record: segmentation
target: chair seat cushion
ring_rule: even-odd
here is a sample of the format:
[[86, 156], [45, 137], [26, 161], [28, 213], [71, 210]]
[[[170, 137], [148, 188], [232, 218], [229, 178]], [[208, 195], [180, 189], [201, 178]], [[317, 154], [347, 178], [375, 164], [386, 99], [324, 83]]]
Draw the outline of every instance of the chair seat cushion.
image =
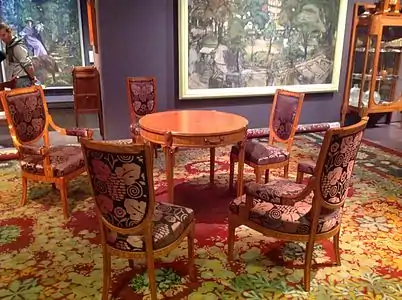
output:
[[[154, 250], [163, 248], [175, 242], [188, 227], [194, 219], [194, 213], [192, 209], [167, 203], [156, 202], [153, 223], [153, 246]], [[123, 251], [136, 252], [141, 252], [145, 251], [145, 243], [144, 236], [138, 235], [122, 235], [110, 230], [108, 232], [107, 243], [112, 247]]]
[[315, 166], [316, 168], [316, 163], [312, 161], [301, 161], [300, 163], [299, 161], [297, 168], [297, 172], [301, 172], [307, 174], [312, 175], [314, 174]]
[[[259, 225], [269, 229], [284, 233], [295, 234], [309, 234], [311, 224], [310, 219], [308, 214], [311, 208], [311, 204], [305, 201], [298, 201], [293, 206], [287, 205], [280, 205], [267, 202], [258, 199], [254, 199], [253, 206], [250, 210], [249, 220]], [[341, 209], [338, 209], [324, 215], [320, 215], [318, 224], [317, 233], [323, 233], [329, 231], [339, 224], [341, 219]], [[241, 197], [237, 198], [231, 202], [229, 207], [231, 212], [238, 215], [240, 211], [240, 207], [245, 206], [246, 200], [245, 194]]]
[[[79, 145], [62, 145], [50, 147], [49, 152], [51, 167], [53, 171], [53, 176], [58, 177], [63, 177], [84, 167], [85, 163], [81, 148]], [[43, 160], [42, 156], [38, 155], [25, 155], [20, 162], [22, 170], [29, 173], [37, 175], [44, 175]]]
[[[255, 182], [246, 184], [245, 189], [246, 193], [258, 198], [263, 201], [270, 202], [276, 204], [281, 204], [290, 205], [294, 203], [288, 203], [284, 200], [283, 196], [294, 196], [300, 193], [306, 186], [305, 184], [299, 184], [287, 179], [277, 179], [265, 184], [253, 183]], [[312, 193], [304, 200], [311, 204], [312, 198]]]
[[[268, 145], [264, 145], [258, 141], [252, 140], [247, 140], [245, 143], [245, 160], [249, 162], [253, 163], [257, 165], [262, 165], [278, 163], [287, 161], [289, 158], [289, 152], [283, 149]], [[237, 145], [232, 147], [231, 154], [238, 155], [239, 149]]]

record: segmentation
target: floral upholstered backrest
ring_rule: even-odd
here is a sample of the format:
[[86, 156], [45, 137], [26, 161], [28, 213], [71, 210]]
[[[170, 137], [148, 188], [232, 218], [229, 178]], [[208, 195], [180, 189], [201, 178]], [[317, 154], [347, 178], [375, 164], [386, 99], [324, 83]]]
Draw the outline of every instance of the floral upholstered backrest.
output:
[[[147, 162], [144, 146], [131, 146], [106, 143], [100, 146], [105, 149], [91, 147], [102, 142], [81, 141], [89, 176], [91, 181], [94, 197], [98, 210], [106, 221], [112, 226], [124, 229], [130, 229], [136, 227], [141, 224], [147, 215], [151, 202], [150, 191], [149, 180], [147, 172]], [[131, 154], [126, 151], [118, 151], [119, 146], [123, 150], [130, 146], [133, 150]]]
[[46, 108], [39, 88], [34, 87], [32, 88], [18, 89], [3, 93], [2, 100], [4, 109], [8, 112], [13, 129], [18, 140], [23, 143], [29, 143], [35, 141], [42, 136], [46, 128]]
[[327, 208], [342, 206], [347, 196], [347, 191], [349, 187], [355, 163], [362, 139], [366, 124], [364, 120], [356, 125], [339, 129], [330, 129], [327, 133], [323, 144], [327, 146], [321, 150], [327, 153], [320, 153], [320, 157], [322, 156], [323, 163], [321, 171], [318, 178], [320, 178], [320, 190], [318, 191], [324, 204]]
[[135, 116], [140, 117], [150, 113], [154, 113], [156, 106], [156, 82], [155, 78], [151, 77], [141, 77], [135, 78], [127, 78], [127, 85], [129, 96], [129, 106], [132, 113], [130, 114], [134, 117]]
[[297, 125], [299, 117], [298, 114], [300, 111], [302, 103], [304, 98], [304, 94], [299, 93], [295, 93], [282, 90], [278, 90], [275, 96], [275, 99], [271, 114], [270, 131], [273, 131], [276, 136], [282, 140], [286, 140], [290, 139], [295, 130], [293, 130]]

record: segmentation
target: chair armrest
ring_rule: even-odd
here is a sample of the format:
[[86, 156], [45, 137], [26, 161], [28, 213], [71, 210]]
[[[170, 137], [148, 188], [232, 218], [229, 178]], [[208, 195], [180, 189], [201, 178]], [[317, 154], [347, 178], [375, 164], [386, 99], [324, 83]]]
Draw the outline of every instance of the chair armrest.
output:
[[93, 130], [88, 128], [67, 128], [69, 129], [65, 129], [65, 135], [70, 136], [82, 137], [86, 138], [91, 139], [93, 135]]
[[138, 123], [136, 123], [132, 124], [134, 123], [130, 124], [130, 132], [131, 132], [133, 136], [138, 137], [136, 136], [140, 136], [140, 128]]
[[18, 148], [19, 153], [22, 155], [38, 155], [44, 157], [49, 155], [49, 150], [47, 147], [43, 146], [37, 146], [23, 145], [19, 145]]
[[246, 137], [247, 139], [264, 138], [268, 138], [269, 136], [269, 128], [251, 128], [253, 129], [248, 129], [246, 133]]
[[[281, 195], [281, 205], [292, 205], [296, 202], [302, 200], [308, 196], [314, 188], [315, 181], [315, 177], [313, 175], [309, 180], [309, 181], [305, 188], [296, 194], [288, 195]], [[257, 198], [263, 201], [268, 201], [259, 195], [269, 194], [269, 187], [263, 184], [253, 182], [245, 184], [245, 194], [252, 197]]]
[[93, 130], [92, 129], [84, 128], [74, 128], [66, 129], [59, 126], [55, 124], [51, 116], [49, 115], [48, 114], [49, 119], [49, 123], [51, 127], [59, 133], [64, 135], [71, 136], [82, 137], [90, 139], [92, 139], [93, 134]]
[[314, 174], [315, 166], [316, 168], [316, 163], [312, 161], [300, 161], [297, 166], [297, 172], [299, 172], [307, 174], [312, 175]]

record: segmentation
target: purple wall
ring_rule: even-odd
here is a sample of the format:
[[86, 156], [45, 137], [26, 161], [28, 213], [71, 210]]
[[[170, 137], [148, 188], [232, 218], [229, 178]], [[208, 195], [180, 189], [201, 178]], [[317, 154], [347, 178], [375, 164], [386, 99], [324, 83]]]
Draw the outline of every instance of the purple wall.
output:
[[[125, 86], [125, 78], [129, 76], [156, 76], [157, 82], [157, 111], [177, 109], [214, 109], [239, 114], [249, 119], [250, 127], [260, 127], [267, 126], [272, 101], [272, 97], [255, 97], [232, 99], [178, 100], [177, 27], [177, 0], [148, 0], [144, 1], [122, 0], [103, 0], [98, 3], [98, 28], [100, 52], [98, 63], [102, 78], [103, 104], [106, 138], [110, 139], [125, 138], [129, 137], [129, 119]], [[349, 0], [347, 24], [343, 54], [339, 92], [333, 93], [307, 95], [302, 110], [301, 123], [310, 123], [339, 120], [344, 83], [342, 79], [346, 77], [347, 61], [353, 2]]]

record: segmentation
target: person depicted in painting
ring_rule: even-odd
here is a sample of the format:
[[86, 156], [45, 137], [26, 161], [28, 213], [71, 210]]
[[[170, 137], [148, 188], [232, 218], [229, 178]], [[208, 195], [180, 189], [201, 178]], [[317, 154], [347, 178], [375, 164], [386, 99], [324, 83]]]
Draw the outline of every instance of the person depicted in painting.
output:
[[[48, 55], [48, 53], [42, 40], [42, 38], [37, 29], [34, 25], [33, 19], [31, 18], [27, 18], [26, 21], [26, 25], [23, 30], [19, 33], [22, 38], [24, 38], [25, 42], [26, 45], [31, 52], [33, 56], [39, 57], [42, 56]], [[40, 27], [41, 24], [36, 25]]]
[[29, 55], [28, 50], [22, 39], [17, 37], [18, 36], [13, 36], [11, 27], [4, 23], [0, 23], [0, 39], [5, 43], [6, 47], [6, 52], [4, 53], [5, 59], [6, 80], [9, 81], [15, 79], [16, 81], [16, 87], [19, 88], [31, 86], [34, 84], [40, 84], [35, 76], [35, 71], [33, 66], [32, 61]]

